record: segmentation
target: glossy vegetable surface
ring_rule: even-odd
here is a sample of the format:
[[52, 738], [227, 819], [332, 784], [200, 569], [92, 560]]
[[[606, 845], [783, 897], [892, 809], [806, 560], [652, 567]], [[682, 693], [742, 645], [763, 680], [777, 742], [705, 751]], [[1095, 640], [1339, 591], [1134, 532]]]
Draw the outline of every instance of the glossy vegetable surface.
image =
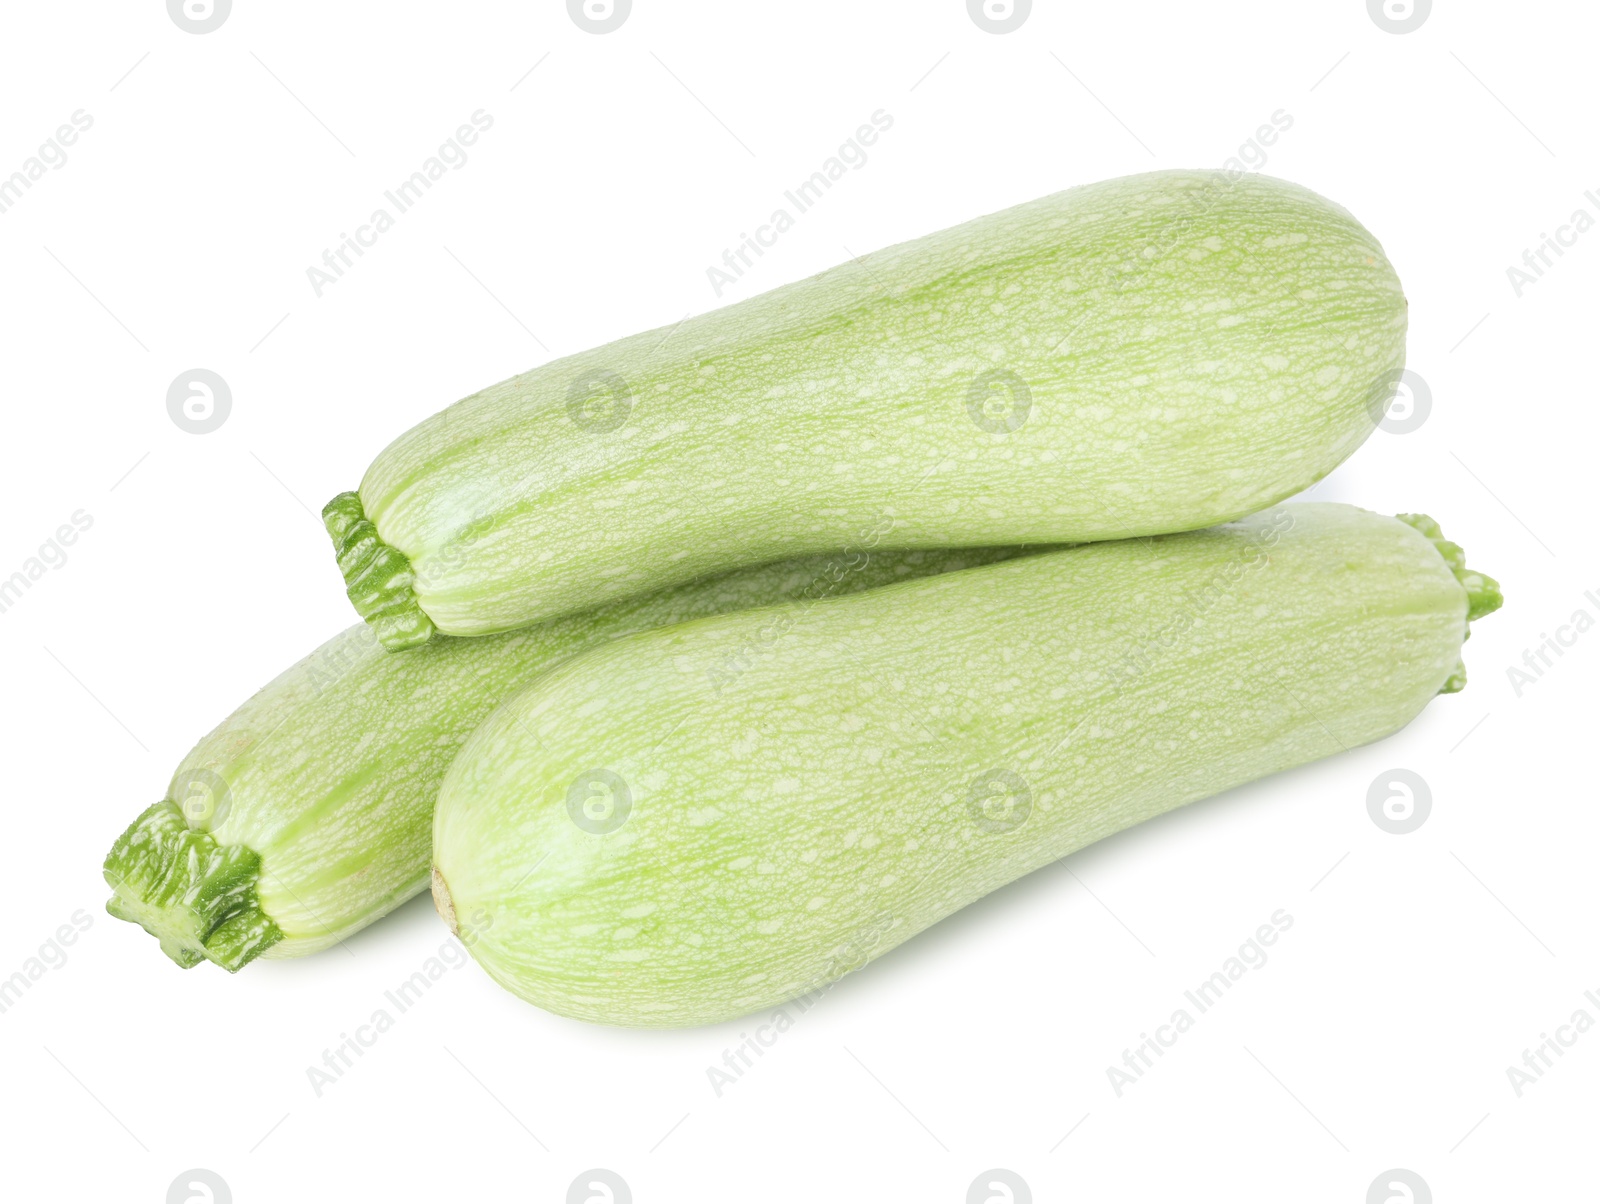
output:
[[863, 547], [840, 555], [782, 562], [694, 583], [482, 640], [440, 639], [404, 658], [385, 653], [368, 627], [359, 625], [330, 640], [249, 699], [197, 745], [179, 765], [164, 800], [148, 808], [119, 838], [104, 863], [112, 915], [144, 925], [177, 963], [188, 967], [207, 959], [235, 971], [258, 955], [289, 957], [318, 951], [355, 932], [423, 889], [428, 879], [431, 814], [438, 788], [451, 759], [475, 726], [508, 695], [572, 654], [623, 634], [740, 608], [780, 603], [792, 622], [826, 597], [1022, 554], [1022, 548], [883, 553]]
[[898, 245], [734, 305], [549, 363], [461, 401], [398, 437], [323, 513], [352, 602], [391, 649], [415, 646], [440, 633], [480, 636], [729, 568], [850, 545], [879, 530], [883, 547], [1079, 542], [1194, 529], [1243, 516], [1304, 489], [1345, 459], [1370, 432], [1403, 366], [1407, 302], [1377, 240], [1343, 209], [1299, 186], [1261, 176], [1171, 170], [1079, 187]]
[[805, 995], [1003, 884], [1091, 842], [1195, 799], [1389, 735], [1410, 721], [1437, 693], [1461, 688], [1460, 650], [1472, 619], [1497, 607], [1500, 594], [1425, 517], [1388, 518], [1343, 505], [1293, 504], [1205, 532], [1082, 546], [826, 601], [789, 627], [777, 611], [730, 614], [633, 636], [575, 658], [505, 704], [473, 736], [446, 778], [435, 817], [435, 901], [490, 975], [521, 997], [560, 1014], [627, 1026], [717, 1022]]

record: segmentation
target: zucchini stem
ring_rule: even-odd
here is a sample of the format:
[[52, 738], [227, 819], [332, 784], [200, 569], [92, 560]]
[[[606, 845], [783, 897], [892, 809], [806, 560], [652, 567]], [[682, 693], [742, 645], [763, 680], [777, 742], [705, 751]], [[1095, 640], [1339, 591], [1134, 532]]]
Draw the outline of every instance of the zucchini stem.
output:
[[407, 556], [382, 540], [374, 524], [366, 517], [359, 494], [351, 490], [337, 495], [323, 508], [322, 519], [335, 547], [337, 561], [346, 584], [346, 594], [362, 618], [373, 628], [381, 644], [390, 651], [399, 651], [427, 643], [436, 630], [432, 620], [421, 610], [412, 587], [415, 578]]
[[[1499, 584], [1494, 578], [1468, 568], [1464, 551], [1461, 546], [1445, 538], [1439, 523], [1425, 513], [1396, 514], [1397, 519], [1414, 528], [1430, 540], [1467, 594], [1468, 605], [1467, 620], [1468, 624], [1498, 610], [1503, 603], [1503, 594]], [[1458, 661], [1457, 666], [1440, 690], [1441, 695], [1460, 692], [1467, 682], [1464, 662]], [[1470, 638], [1470, 627], [1463, 639]]]
[[167, 799], [146, 809], [115, 842], [104, 863], [103, 874], [114, 891], [106, 910], [116, 918], [137, 923], [159, 940], [162, 951], [186, 970], [207, 959], [234, 973], [284, 936], [277, 924], [262, 910], [257, 892], [261, 865], [260, 855], [245, 846], [221, 844], [211, 833], [190, 828], [178, 804]]

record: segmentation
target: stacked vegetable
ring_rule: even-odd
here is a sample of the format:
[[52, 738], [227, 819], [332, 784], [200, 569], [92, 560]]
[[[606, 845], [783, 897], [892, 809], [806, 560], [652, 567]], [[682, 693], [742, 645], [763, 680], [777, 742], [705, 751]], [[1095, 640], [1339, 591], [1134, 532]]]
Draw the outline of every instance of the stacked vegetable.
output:
[[353, 604], [365, 620], [284, 673], [201, 742], [106, 858], [112, 913], [144, 925], [180, 965], [311, 953], [355, 932], [431, 882], [437, 908], [497, 982], [553, 1012], [614, 1024], [679, 1025], [723, 1020], [812, 991], [1007, 881], [1164, 810], [1398, 731], [1437, 693], [1460, 689], [1467, 623], [1499, 606], [1499, 592], [1425, 516], [1381, 517], [1346, 505], [1280, 504], [1347, 458], [1381, 418], [1403, 365], [1406, 301], [1381, 247], [1348, 213], [1302, 188], [1261, 177], [1166, 171], [1079, 188], [880, 252], [734, 306], [555, 362], [470, 397], [406, 433], [323, 512]]

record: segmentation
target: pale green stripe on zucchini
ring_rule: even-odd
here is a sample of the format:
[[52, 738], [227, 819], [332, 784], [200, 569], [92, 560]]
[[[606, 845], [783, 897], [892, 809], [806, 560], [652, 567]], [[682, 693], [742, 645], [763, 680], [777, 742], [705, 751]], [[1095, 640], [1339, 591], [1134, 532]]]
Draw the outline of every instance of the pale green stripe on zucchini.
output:
[[435, 900], [489, 974], [520, 997], [563, 1015], [621, 1025], [691, 1025], [725, 1020], [806, 995], [1001, 885], [1089, 843], [1195, 799], [1390, 735], [1457, 680], [1468, 620], [1498, 606], [1499, 592], [1419, 515], [1401, 521], [1343, 505], [1290, 504], [1230, 525], [1188, 534], [1092, 544], [828, 601], [730, 669], [726, 655], [774, 620], [761, 611], [715, 617], [622, 639], [573, 659], [506, 703], [469, 740], [443, 784], [434, 822]]
[[737, 566], [844, 546], [876, 528], [885, 547], [1078, 542], [1193, 529], [1243, 516], [1310, 486], [1348, 456], [1371, 431], [1403, 367], [1407, 302], [1378, 241], [1344, 210], [1302, 187], [1266, 177], [1170, 170], [1079, 187], [880, 251], [731, 306], [558, 360], [481, 391], [402, 434], [324, 514], [352, 602], [391, 648], [413, 647], [439, 633], [477, 636]]
[[327, 948], [421, 891], [428, 882], [432, 806], [449, 762], [475, 726], [507, 696], [575, 652], [627, 633], [737, 609], [779, 603], [782, 622], [799, 623], [822, 598], [1026, 554], [1020, 547], [885, 553], [864, 546], [843, 553], [774, 563], [611, 604], [500, 636], [474, 640], [443, 638], [400, 658], [384, 651], [370, 628], [359, 624], [332, 639], [249, 699], [196, 746], [177, 768], [165, 799], [143, 812], [115, 843], [104, 863], [111, 915], [145, 926], [172, 960], [186, 967], [208, 959], [233, 972], [257, 956], [292, 957]]

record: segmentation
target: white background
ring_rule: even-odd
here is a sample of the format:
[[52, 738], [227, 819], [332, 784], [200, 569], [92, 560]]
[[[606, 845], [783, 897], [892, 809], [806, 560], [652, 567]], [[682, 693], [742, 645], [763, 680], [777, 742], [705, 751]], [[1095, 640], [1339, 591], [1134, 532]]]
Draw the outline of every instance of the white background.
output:
[[[1506, 270], [1580, 207], [1600, 217], [1592, 64], [1600, 18], [1590, 4], [1443, 0], [1415, 33], [1386, 33], [1360, 1], [1040, 3], [1015, 33], [985, 33], [957, 0], [787, 4], [640, 0], [617, 32], [585, 33], [556, 0], [460, 5], [241, 0], [215, 33], [183, 32], [158, 1], [8, 5], [0, 48], [0, 176], [17, 169], [80, 108], [94, 125], [0, 220], [0, 313], [5, 381], [0, 578], [18, 569], [77, 510], [94, 524], [0, 621], [7, 800], [0, 886], [0, 978], [22, 968], [80, 908], [93, 924], [0, 1018], [0, 1197], [158, 1203], [185, 1168], [214, 1171], [237, 1201], [560, 1200], [587, 1167], [614, 1170], [638, 1201], [964, 1199], [980, 1171], [1010, 1169], [1038, 1200], [1364, 1201], [1380, 1171], [1411, 1169], [1440, 1201], [1589, 1198], [1600, 1032], [1587, 1033], [1519, 1099], [1505, 1072], [1600, 989], [1594, 917], [1594, 721], [1600, 634], [1587, 633], [1519, 697], [1506, 670], [1581, 607], [1596, 617], [1594, 336], [1600, 233], [1589, 232], [1518, 298]], [[339, 948], [301, 962], [178, 971], [139, 930], [107, 917], [98, 865], [117, 831], [154, 799], [191, 743], [279, 669], [352, 621], [315, 512], [394, 436], [448, 402], [530, 366], [811, 274], [845, 258], [1076, 184], [1160, 167], [1222, 165], [1280, 108], [1294, 119], [1264, 165], [1349, 207], [1384, 242], [1411, 299], [1410, 367], [1432, 387], [1432, 413], [1412, 434], [1377, 433], [1315, 496], [1434, 514], [1509, 597], [1466, 648], [1471, 682], [1390, 740], [1175, 813], [1101, 844], [994, 895], [840, 983], [720, 1099], [706, 1075], [749, 1024], [663, 1033], [599, 1029], [540, 1013], [470, 967], [452, 972], [319, 1099], [305, 1073], [448, 937], [424, 898]], [[451, 174], [320, 299], [305, 271], [480, 107], [495, 123]], [[719, 302], [705, 271], [879, 108], [894, 129]], [[1279, 907], [1295, 923], [1251, 973], [1119, 1099], [1105, 1073]], [[1434, 809], [1416, 833], [1391, 836], [1367, 816], [1368, 786], [1397, 766], [1423, 775]], [[167, 386], [195, 366], [221, 373], [234, 401], [220, 430], [195, 436], [168, 418]]]

